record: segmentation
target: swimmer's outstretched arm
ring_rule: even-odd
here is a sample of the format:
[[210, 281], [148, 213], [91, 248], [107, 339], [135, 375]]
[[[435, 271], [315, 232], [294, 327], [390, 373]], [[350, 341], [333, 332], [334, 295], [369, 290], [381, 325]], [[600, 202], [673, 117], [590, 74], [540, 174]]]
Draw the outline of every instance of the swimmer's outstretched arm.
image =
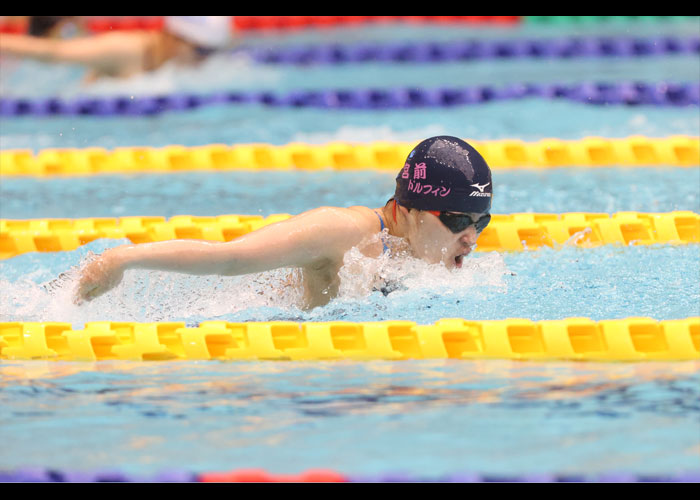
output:
[[108, 250], [82, 269], [76, 296], [77, 301], [90, 300], [108, 291], [121, 281], [124, 271], [131, 269], [145, 269], [169, 271], [197, 275], [215, 275], [230, 276], [254, 273], [285, 267], [293, 267], [319, 269], [333, 262], [341, 261], [345, 252], [360, 241], [364, 236], [362, 225], [357, 223], [357, 218], [344, 209], [325, 207], [310, 211], [282, 222], [270, 225], [226, 243], [192, 240], [175, 240], [133, 245], [125, 245]]
[[0, 37], [0, 53], [36, 59], [45, 61], [83, 64], [91, 67], [111, 69], [115, 67], [130, 63], [137, 59], [141, 60], [144, 49], [142, 38], [132, 34], [112, 33], [65, 40], [48, 39], [24, 35], [7, 34]]

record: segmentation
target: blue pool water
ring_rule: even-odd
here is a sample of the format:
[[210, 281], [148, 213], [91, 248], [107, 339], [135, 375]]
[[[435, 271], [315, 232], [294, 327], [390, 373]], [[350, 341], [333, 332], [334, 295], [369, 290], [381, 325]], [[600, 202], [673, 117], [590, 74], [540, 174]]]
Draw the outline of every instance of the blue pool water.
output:
[[120, 470], [133, 474], [152, 475], [167, 468], [201, 472], [257, 467], [276, 473], [297, 473], [320, 466], [367, 477], [399, 471], [414, 477], [436, 478], [461, 471], [516, 476], [531, 473], [603, 474], [612, 470], [641, 474], [674, 473], [698, 468], [698, 365], [693, 363], [614, 364], [411, 361], [407, 362], [264, 363], [163, 362], [153, 363], [102, 362], [97, 364], [53, 362], [5, 362], [0, 367], [3, 383], [0, 395], [4, 449], [13, 452], [0, 454], [0, 469], [28, 463], [61, 470]]
[[[104, 175], [87, 178], [7, 178], [0, 187], [3, 200], [2, 215], [7, 218], [42, 218], [48, 213], [57, 218], [114, 217], [157, 214], [167, 217], [175, 215], [214, 216], [224, 214], [250, 214], [266, 216], [279, 213], [296, 214], [322, 205], [335, 206], [363, 205], [375, 208], [384, 204], [393, 195], [396, 174], [372, 171], [354, 172], [335, 172], [329, 171], [266, 172], [176, 173], [164, 177], [160, 175]], [[494, 171], [493, 177], [497, 192], [492, 211], [499, 214], [526, 212], [548, 213], [581, 212], [612, 213], [622, 211], [661, 212], [680, 210], [700, 212], [700, 171], [695, 168], [650, 167], [641, 169], [619, 168], [528, 170]]]
[[695, 135], [700, 127], [700, 118], [695, 108], [644, 108], [613, 106], [602, 106], [536, 99], [525, 99], [520, 101], [499, 101], [483, 105], [450, 108], [371, 111], [270, 108], [244, 105], [201, 108], [187, 113], [166, 113], [153, 117], [116, 117], [107, 119], [100, 117], [85, 117], [78, 120], [68, 117], [44, 118], [38, 128], [36, 119], [22, 117], [3, 123], [2, 144], [3, 149], [81, 148], [90, 147], [112, 148], [144, 145], [158, 147], [174, 144], [189, 146], [208, 144], [257, 143], [285, 144], [291, 142], [319, 144], [335, 141], [355, 142], [386, 141], [418, 141], [434, 135], [451, 135], [478, 140], [519, 139], [530, 141], [553, 137], [570, 140], [593, 136], [618, 138], [638, 135], [661, 137], [672, 135]]
[[[525, 318], [536, 320], [587, 317], [597, 320], [642, 316], [658, 319], [679, 319], [698, 314], [700, 301], [698, 261], [700, 250], [697, 245], [582, 249], [573, 247], [512, 253], [477, 253], [457, 272], [409, 258], [388, 261], [384, 259], [365, 259], [358, 262], [349, 257], [340, 296], [326, 306], [308, 311], [300, 311], [298, 296], [292, 293], [280, 293], [278, 285], [289, 273], [283, 270], [240, 277], [194, 277], [169, 273], [128, 271], [122, 283], [111, 293], [82, 306], [72, 304], [72, 292], [75, 282], [71, 272], [58, 289], [46, 290], [43, 286], [61, 273], [77, 265], [91, 252], [98, 253], [129, 240], [99, 240], [74, 251], [60, 254], [25, 254], [2, 262], [0, 284], [7, 292], [0, 299], [0, 318], [6, 321], [63, 321], [79, 326], [88, 321], [112, 320], [119, 321], [184, 321], [193, 325], [209, 319], [232, 321], [379, 321], [401, 319], [428, 325], [442, 318], [460, 317], [475, 320]], [[380, 291], [372, 291], [373, 281], [380, 272], [401, 284], [401, 288], [385, 297]]]
[[[700, 470], [700, 363], [565, 363], [428, 361], [276, 363], [230, 362], [85, 363], [1, 361], [0, 368], [0, 470], [29, 465], [73, 470], [118, 469], [142, 475], [172, 468], [199, 472], [259, 467], [282, 474], [320, 467], [369, 476], [392, 471], [433, 477], [463, 471], [497, 474], [557, 473], [590, 474], [619, 471], [641, 474]], [[183, 321], [190, 325], [215, 318], [230, 321], [352, 321], [411, 320], [424, 325], [450, 316], [474, 319], [589, 317], [596, 320], [643, 316], [664, 320], [700, 315], [700, 245], [540, 249], [507, 253], [476, 253], [455, 273], [405, 257], [393, 261], [366, 259], [359, 263], [349, 252], [340, 296], [324, 307], [302, 312], [293, 293], [280, 294], [276, 286], [288, 270], [231, 278], [195, 277], [156, 272], [130, 272], [113, 292], [81, 307], [71, 303], [76, 268], [85, 258], [127, 241], [99, 240], [71, 252], [25, 254], [0, 262], [0, 321], [63, 321], [78, 326], [96, 320]], [[148, 117], [72, 117], [2, 119], [0, 148], [99, 147], [308, 142], [418, 141], [431, 135], [448, 134], [477, 140], [645, 136], [700, 135], [698, 108], [595, 106], [570, 102], [532, 99], [452, 108], [379, 111], [275, 109], [258, 106], [226, 106]], [[583, 80], [698, 81], [700, 58], [684, 56], [632, 60], [498, 61], [459, 64], [359, 65], [308, 68], [257, 66], [239, 55], [218, 58], [197, 72], [173, 68], [125, 81], [101, 81], [91, 88], [81, 83], [77, 68], [3, 61], [0, 85], [2, 96], [143, 95], [185, 90], [337, 88], [501, 84], [517, 81], [559, 82]], [[107, 176], [84, 178], [2, 178], [0, 214], [1, 218], [96, 217], [298, 213], [319, 205], [380, 207], [393, 192], [393, 173], [320, 171], [316, 172], [242, 172]], [[644, 167], [494, 171], [494, 213], [583, 211], [590, 212], [700, 210], [700, 168]], [[560, 36], [564, 27], [467, 29], [389, 26], [253, 38], [252, 44], [318, 43], [330, 40], [456, 39], [460, 37]], [[697, 25], [569, 27], [575, 33], [697, 34]], [[371, 290], [371, 279], [379, 272], [389, 273], [403, 286], [387, 296]], [[41, 286], [67, 271], [56, 287]]]

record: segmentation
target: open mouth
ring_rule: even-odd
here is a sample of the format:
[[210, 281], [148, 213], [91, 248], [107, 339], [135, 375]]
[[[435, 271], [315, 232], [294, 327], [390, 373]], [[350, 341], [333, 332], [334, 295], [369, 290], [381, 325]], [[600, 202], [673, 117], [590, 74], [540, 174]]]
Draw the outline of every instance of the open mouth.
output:
[[465, 258], [471, 253], [472, 249], [472, 248], [467, 247], [469, 248], [464, 248], [462, 249], [462, 253], [457, 255], [454, 257], [455, 267], [457, 268], [461, 268], [463, 264]]

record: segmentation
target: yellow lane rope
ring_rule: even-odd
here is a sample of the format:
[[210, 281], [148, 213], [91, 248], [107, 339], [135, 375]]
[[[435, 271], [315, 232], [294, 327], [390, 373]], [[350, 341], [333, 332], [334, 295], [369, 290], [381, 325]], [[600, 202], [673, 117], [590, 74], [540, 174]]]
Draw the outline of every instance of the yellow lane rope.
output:
[[73, 329], [70, 323], [44, 322], [0, 322], [0, 359], [13, 360], [41, 359], [83, 361], [118, 360], [330, 360], [349, 359], [353, 360], [458, 359], [571, 360], [601, 361], [700, 360], [700, 316], [686, 319], [659, 321], [649, 318], [633, 318], [597, 321], [585, 318], [533, 322], [525, 319], [470, 321], [462, 319], [443, 319], [430, 326], [407, 321], [365, 322], [358, 323], [337, 321], [324, 323], [268, 322], [233, 323], [222, 321], [206, 321], [193, 328], [182, 322], [140, 323], [103, 321], [86, 323], [83, 329]]
[[[516, 251], [546, 246], [553, 247], [568, 245], [583, 247], [592, 247], [609, 244], [620, 245], [679, 244], [700, 243], [700, 214], [688, 211], [676, 211], [665, 213], [619, 212], [614, 214], [598, 213], [571, 213], [555, 214], [521, 213], [504, 215], [494, 214], [490, 224], [481, 234], [477, 242], [477, 251]], [[278, 214], [267, 217], [248, 215], [224, 215], [212, 217], [187, 216], [157, 217], [86, 218], [82, 219], [38, 219], [22, 220], [0, 219], [0, 260], [31, 252], [46, 252], [69, 251], [101, 238], [127, 239], [134, 244], [179, 239], [194, 239], [214, 241], [229, 241], [267, 225], [289, 219], [290, 214]]]
[[[267, 169], [288, 170], [334, 169], [338, 170], [371, 169], [397, 172], [416, 143], [409, 142], [375, 142], [359, 144], [334, 142], [320, 145], [293, 143], [282, 145], [260, 144], [242, 144], [234, 145], [216, 144], [192, 147], [174, 145], [163, 147], [126, 147], [109, 150], [101, 148], [69, 149], [44, 149], [35, 154], [28, 150], [0, 150], [0, 176], [15, 176], [88, 175], [116, 173], [249, 170]], [[660, 165], [678, 167], [700, 166], [700, 137], [678, 135], [661, 138], [651, 138], [640, 136], [613, 138], [588, 137], [578, 140], [544, 139], [532, 142], [517, 140], [470, 141], [482, 154], [493, 169], [532, 168], [631, 166], [649, 166]]]

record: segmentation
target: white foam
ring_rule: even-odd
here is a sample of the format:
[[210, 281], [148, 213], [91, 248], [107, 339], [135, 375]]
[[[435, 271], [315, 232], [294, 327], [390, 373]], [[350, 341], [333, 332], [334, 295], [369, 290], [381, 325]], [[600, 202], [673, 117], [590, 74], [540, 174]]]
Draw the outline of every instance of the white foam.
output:
[[[196, 322], [235, 315], [246, 317], [255, 316], [259, 321], [270, 320], [266, 313], [297, 317], [304, 314], [301, 309], [302, 299], [300, 272], [290, 268], [236, 277], [196, 276], [158, 271], [132, 270], [125, 272], [122, 282], [104, 295], [79, 305], [74, 300], [79, 274], [78, 265], [47, 283], [36, 283], [46, 277], [46, 270], [39, 269], [15, 281], [0, 280], [0, 321], [57, 321], [80, 325], [92, 321], [127, 321], [150, 322], [178, 320]], [[404, 240], [384, 234], [384, 240], [392, 251], [375, 258], [367, 258], [355, 247], [346, 253], [343, 265], [339, 272], [340, 280], [339, 294], [335, 301], [357, 303], [365, 308], [369, 295], [382, 293], [392, 300], [410, 294], [426, 293], [444, 295], [459, 294], [467, 289], [477, 289], [485, 287], [506, 287], [503, 276], [510, 273], [501, 255], [495, 252], [466, 258], [461, 269], [448, 270], [443, 264], [430, 264], [410, 255]], [[81, 265], [95, 256], [88, 253]], [[323, 307], [314, 314], [323, 313]]]
[[442, 263], [432, 264], [412, 256], [404, 240], [390, 236], [384, 232], [383, 240], [391, 250], [375, 259], [366, 257], [355, 247], [345, 254], [344, 264], [339, 273], [341, 280], [339, 299], [361, 299], [376, 290], [400, 295], [417, 291], [439, 291], [444, 294], [449, 294], [462, 291], [467, 288], [490, 286], [506, 287], [503, 276], [511, 273], [507, 268], [502, 256], [496, 252], [465, 258], [461, 268], [449, 269]]
[[[77, 266], [44, 284], [36, 281], [46, 274], [44, 270], [38, 270], [15, 281], [0, 279], [0, 321], [59, 321], [79, 325], [91, 321], [134, 321], [147, 322], [196, 319], [208, 319], [237, 312], [248, 308], [267, 307], [294, 308], [299, 301], [300, 295], [297, 288], [286, 286], [290, 280], [294, 281], [296, 272], [289, 270], [278, 270], [270, 272], [236, 277], [208, 276], [204, 277], [157, 271], [134, 270], [125, 272], [121, 283], [105, 294], [91, 301], [76, 304], [74, 300], [79, 274]], [[89, 253], [81, 265], [94, 257]]]

